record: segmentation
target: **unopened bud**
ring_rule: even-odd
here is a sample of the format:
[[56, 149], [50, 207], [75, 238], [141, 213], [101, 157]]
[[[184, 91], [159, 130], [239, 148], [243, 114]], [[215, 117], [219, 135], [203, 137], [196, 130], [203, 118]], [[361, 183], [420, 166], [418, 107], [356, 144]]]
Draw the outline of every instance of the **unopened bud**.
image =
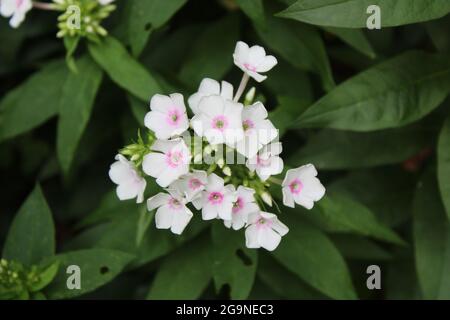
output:
[[255, 96], [255, 91], [256, 93], [255, 87], [252, 87], [247, 93], [245, 96], [244, 103], [244, 105], [248, 105], [252, 104]]
[[272, 199], [271, 195], [267, 192], [262, 192], [264, 193], [260, 193], [262, 194], [260, 195], [262, 199], [265, 203], [271, 207], [272, 207]]
[[222, 171], [223, 171], [223, 173], [227, 176], [231, 176], [232, 174], [230, 167], [226, 166], [227, 167], [224, 167]]

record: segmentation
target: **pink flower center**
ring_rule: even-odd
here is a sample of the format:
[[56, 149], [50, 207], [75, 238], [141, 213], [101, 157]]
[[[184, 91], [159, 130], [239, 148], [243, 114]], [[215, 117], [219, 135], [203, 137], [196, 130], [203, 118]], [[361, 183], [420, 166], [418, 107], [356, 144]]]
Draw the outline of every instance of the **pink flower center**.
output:
[[166, 154], [166, 161], [168, 165], [172, 168], [176, 168], [177, 167], [182, 163], [184, 158], [182, 152], [180, 151], [171, 151]]
[[244, 202], [242, 198], [240, 197], [239, 196], [237, 200], [233, 205], [232, 212], [235, 214], [242, 210], [244, 206]]
[[258, 154], [257, 159], [257, 165], [260, 167], [266, 167], [270, 166], [270, 159], [265, 159], [261, 158]]
[[289, 186], [291, 193], [295, 194], [299, 194], [303, 188], [303, 184], [302, 183], [299, 179], [294, 179], [289, 185]]
[[260, 218], [257, 220], [256, 225], [258, 229], [262, 229], [271, 228], [272, 224], [272, 221], [264, 218], [261, 215]]
[[221, 204], [223, 200], [224, 196], [222, 193], [218, 192], [211, 192], [209, 195], [208, 199], [211, 204], [216, 205]]
[[212, 127], [220, 131], [224, 131], [228, 126], [228, 120], [224, 115], [220, 115], [213, 118], [212, 123]]
[[18, 9], [23, 5], [24, 1], [25, 0], [16, 0], [15, 2], [17, 10]]
[[196, 178], [193, 178], [189, 180], [188, 183], [189, 188], [193, 190], [197, 190], [199, 188], [203, 186], [203, 184], [200, 180]]
[[174, 198], [172, 198], [170, 199], [168, 204], [170, 208], [174, 210], [178, 210], [182, 208], [182, 203], [178, 200]]
[[166, 122], [171, 126], [178, 126], [181, 120], [182, 113], [178, 109], [174, 108], [168, 112], [166, 119]]
[[243, 121], [243, 130], [246, 131], [247, 131], [254, 128], [255, 125], [254, 125], [253, 121], [252, 121], [249, 119]]
[[256, 72], [256, 67], [248, 63], [245, 63], [244, 66], [247, 70], [254, 72]]

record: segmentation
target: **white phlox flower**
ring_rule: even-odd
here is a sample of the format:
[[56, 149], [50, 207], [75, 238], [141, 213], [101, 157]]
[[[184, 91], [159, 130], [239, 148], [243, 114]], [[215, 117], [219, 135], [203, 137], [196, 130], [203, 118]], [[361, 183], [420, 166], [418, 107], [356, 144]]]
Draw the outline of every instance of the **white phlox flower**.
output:
[[208, 182], [205, 189], [202, 193], [202, 216], [203, 220], [209, 220], [213, 219], [218, 218], [225, 220], [232, 220], [232, 212], [233, 206], [237, 198], [234, 186], [230, 185], [225, 186], [224, 180], [220, 177], [213, 173], [208, 176]]
[[189, 126], [189, 123], [182, 95], [177, 93], [175, 93], [168, 96], [157, 94], [152, 97], [150, 104], [151, 111], [146, 114], [144, 121], [146, 127], [153, 131], [158, 139], [168, 139], [181, 134], [187, 130]]
[[132, 163], [126, 159], [123, 155], [118, 154], [115, 158], [117, 161], [113, 163], [110, 167], [109, 174], [110, 179], [116, 184], [118, 185], [116, 189], [116, 194], [120, 200], [126, 200], [130, 199], [137, 198], [137, 203], [143, 202], [143, 196], [146, 186], [146, 181], [138, 172]]
[[207, 172], [200, 170], [193, 170], [192, 172], [182, 176], [177, 180], [172, 183], [169, 188], [176, 190], [180, 193], [183, 194], [188, 202], [192, 202], [197, 209], [197, 206], [198, 200], [201, 200], [201, 193], [205, 188], [208, 182]]
[[260, 74], [266, 72], [270, 70], [277, 64], [277, 60], [274, 56], [266, 55], [265, 49], [261, 46], [255, 45], [249, 48], [249, 46], [244, 42], [241, 41], [237, 42], [233, 56], [234, 64], [238, 67], [245, 73], [249, 76], [256, 80], [258, 82], [262, 82], [268, 77]]
[[168, 190], [170, 193], [159, 193], [147, 200], [147, 207], [149, 211], [157, 209], [155, 216], [155, 220], [156, 228], [161, 229], [170, 229], [175, 234], [180, 235], [188, 224], [193, 216], [193, 213], [186, 206], [186, 199], [176, 191]]
[[157, 183], [162, 187], [166, 187], [180, 177], [188, 173], [189, 171], [189, 166], [191, 158], [191, 154], [183, 139], [179, 138], [172, 140], [156, 140], [152, 146], [152, 150], [155, 151], [144, 156], [142, 166], [144, 173], [155, 178]]
[[245, 226], [248, 221], [248, 217], [250, 214], [259, 212], [259, 207], [256, 203], [255, 197], [254, 196], [255, 192], [253, 189], [241, 186], [237, 187], [236, 195], [237, 197], [235, 202], [233, 203], [232, 214], [232, 220], [224, 220], [224, 225], [228, 228], [232, 227], [234, 230], [238, 230]]
[[199, 112], [192, 118], [191, 123], [196, 134], [200, 136], [204, 136], [211, 145], [215, 145], [224, 143], [230, 146], [243, 139], [242, 114], [243, 104], [223, 99], [221, 96], [215, 95], [203, 97], [200, 101], [199, 106]]
[[281, 237], [288, 233], [288, 227], [278, 220], [277, 216], [273, 214], [261, 211], [261, 212], [251, 214], [249, 217], [248, 226], [245, 231], [246, 245], [249, 248], [259, 248], [261, 247], [269, 251], [275, 250], [281, 241]]
[[279, 174], [283, 172], [284, 163], [281, 157], [279, 157], [282, 151], [282, 146], [281, 142], [277, 142], [266, 145], [262, 149], [255, 157], [248, 159], [246, 164], [249, 169], [256, 172], [259, 177], [262, 181], [266, 181], [270, 176]]
[[319, 201], [325, 194], [325, 188], [316, 176], [318, 175], [316, 168], [311, 163], [297, 168], [288, 170], [282, 184], [283, 202], [287, 207], [294, 207], [296, 203], [308, 209], [312, 209], [315, 201]]
[[209, 78], [204, 78], [201, 82], [197, 92], [190, 96], [188, 100], [188, 103], [193, 113], [196, 114], [199, 112], [199, 106], [200, 100], [204, 97], [212, 95], [219, 95], [226, 100], [233, 100], [233, 86], [229, 83], [225, 81], [222, 81], [221, 84], [217, 81]]
[[244, 107], [242, 113], [242, 124], [244, 132], [244, 139], [236, 143], [236, 150], [240, 153], [248, 158], [254, 157], [261, 148], [269, 143], [278, 136], [278, 131], [274, 126], [271, 121], [267, 119], [268, 115], [267, 110], [261, 102], [257, 102], [252, 105]]

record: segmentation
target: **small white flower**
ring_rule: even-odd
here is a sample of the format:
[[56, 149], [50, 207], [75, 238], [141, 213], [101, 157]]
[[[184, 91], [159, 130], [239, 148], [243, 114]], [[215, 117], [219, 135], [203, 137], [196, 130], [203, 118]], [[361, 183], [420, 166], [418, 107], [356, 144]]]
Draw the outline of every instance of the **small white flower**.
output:
[[274, 126], [271, 121], [267, 119], [268, 115], [267, 110], [261, 102], [257, 102], [252, 105], [244, 107], [242, 114], [242, 124], [244, 132], [244, 138], [236, 144], [237, 151], [248, 158], [253, 158], [262, 147], [275, 139], [278, 135], [278, 131]]
[[118, 185], [116, 189], [116, 194], [120, 200], [125, 200], [132, 199], [137, 197], [137, 203], [141, 203], [143, 200], [143, 194], [146, 187], [146, 180], [138, 173], [133, 164], [129, 161], [122, 155], [118, 154], [115, 158], [117, 161], [113, 163], [110, 167], [109, 174], [110, 179], [116, 184]]
[[248, 221], [248, 217], [250, 214], [259, 212], [259, 206], [256, 204], [254, 196], [255, 192], [253, 189], [239, 186], [237, 190], [237, 198], [233, 205], [232, 212], [232, 219], [224, 221], [225, 226], [228, 228], [232, 227], [234, 230], [238, 230], [245, 226]]
[[208, 176], [208, 183], [202, 195], [202, 216], [203, 220], [209, 220], [217, 218], [220, 218], [224, 220], [231, 220], [232, 216], [232, 211], [233, 205], [236, 200], [236, 195], [234, 187], [230, 185], [225, 186], [222, 178], [213, 173]]
[[0, 14], [5, 17], [11, 17], [10, 22], [9, 21], [11, 27], [16, 28], [24, 21], [27, 12], [32, 9], [32, 0], [0, 0]]
[[262, 212], [251, 214], [248, 222], [251, 225], [245, 230], [246, 244], [247, 248], [258, 248], [262, 247], [269, 251], [275, 250], [281, 241], [281, 237], [288, 233], [289, 230], [288, 227], [278, 220], [277, 216], [273, 214], [261, 211]]
[[162, 140], [156, 140], [152, 146], [152, 150], [156, 151], [158, 152], [152, 152], [144, 156], [142, 167], [144, 172], [145, 173], [155, 178], [157, 183], [162, 187], [166, 187], [181, 176], [188, 173], [191, 156], [190, 152], [184, 141], [180, 138], [168, 141]]
[[217, 95], [213, 95], [202, 98], [199, 105], [199, 113], [194, 116], [191, 121], [193, 129], [197, 135], [206, 137], [206, 138], [211, 145], [215, 145], [224, 143], [228, 145], [232, 146], [238, 141], [243, 139], [242, 116], [243, 104], [226, 100]]
[[222, 96], [226, 100], [233, 100], [233, 86], [229, 83], [225, 81], [222, 81], [221, 84], [217, 81], [209, 78], [204, 78], [201, 82], [198, 91], [189, 97], [188, 102], [189, 105], [194, 114], [197, 114], [199, 111], [199, 106], [200, 100], [204, 97], [212, 95], [218, 95]]
[[171, 194], [163, 193], [159, 193], [147, 200], [147, 207], [149, 211], [151, 211], [158, 208], [155, 215], [155, 221], [157, 229], [170, 229], [175, 234], [181, 234], [193, 216], [192, 212], [186, 207], [185, 199], [175, 192], [169, 191]]
[[277, 63], [277, 59], [273, 56], [267, 55], [263, 47], [255, 45], [250, 48], [247, 44], [239, 40], [236, 45], [235, 50], [233, 56], [235, 65], [239, 67], [240, 69], [258, 82], [264, 81], [268, 77], [258, 73], [262, 72], [266, 72], [273, 68]]
[[169, 188], [176, 190], [180, 193], [184, 195], [187, 201], [188, 202], [193, 201], [194, 205], [197, 207], [193, 200], [201, 198], [201, 193], [205, 188], [208, 181], [207, 174], [205, 171], [197, 170], [193, 170], [193, 172], [182, 176], [177, 180], [171, 184]]
[[255, 171], [262, 181], [267, 180], [271, 175], [275, 175], [280, 174], [283, 170], [284, 164], [282, 159], [278, 156], [282, 151], [282, 145], [279, 141], [265, 146], [255, 157], [248, 159], [246, 165], [251, 171]]
[[107, 5], [115, 1], [116, 0], [98, 0], [101, 5]]
[[146, 127], [153, 131], [158, 139], [168, 139], [171, 137], [181, 134], [188, 129], [189, 125], [182, 94], [175, 93], [168, 96], [157, 94], [152, 97], [150, 104], [151, 111], [146, 114], [144, 121]]
[[283, 202], [287, 207], [294, 207], [296, 203], [308, 209], [312, 209], [315, 201], [319, 201], [325, 194], [325, 188], [316, 177], [318, 173], [313, 164], [308, 164], [295, 169], [291, 169], [287, 171], [285, 178], [282, 184]]

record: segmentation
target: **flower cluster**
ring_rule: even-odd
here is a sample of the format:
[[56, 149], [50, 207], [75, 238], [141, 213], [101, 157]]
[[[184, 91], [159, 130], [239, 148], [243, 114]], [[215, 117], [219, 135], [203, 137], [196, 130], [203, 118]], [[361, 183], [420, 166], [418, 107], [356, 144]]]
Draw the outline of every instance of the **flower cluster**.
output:
[[[274, 250], [288, 231], [288, 227], [281, 222], [275, 214], [267, 212], [266, 206], [272, 207], [273, 200], [268, 190], [272, 183], [282, 186], [283, 201], [286, 206], [293, 207], [297, 204], [309, 209], [325, 195], [325, 189], [318, 179], [315, 167], [310, 164], [287, 171], [283, 181], [271, 177], [283, 173], [282, 143], [277, 141], [278, 131], [268, 117], [268, 113], [263, 103], [250, 101], [246, 106], [239, 101], [250, 78], [260, 82], [266, 79], [264, 73], [272, 69], [277, 63], [276, 57], [266, 54], [264, 48], [257, 46], [250, 47], [239, 40], [233, 55], [234, 63], [244, 72], [242, 80], [235, 94], [232, 84], [207, 78], [201, 81], [198, 91], [188, 98], [189, 111], [186, 107], [183, 96], [179, 93], [152, 96], [150, 103], [150, 110], [143, 121], [149, 130], [146, 141], [139, 136], [138, 142], [122, 149], [111, 166], [109, 173], [111, 180], [117, 184], [117, 196], [122, 200], [137, 198], [138, 203], [143, 201], [146, 184], [146, 176], [152, 177], [165, 190], [147, 199], [148, 211], [156, 210], [155, 221], [158, 229], [169, 229], [176, 234], [181, 234], [193, 217], [193, 208], [200, 212], [203, 220], [221, 219], [225, 227], [237, 230], [245, 228], [246, 247]], [[252, 94], [247, 94], [248, 100], [252, 100]]]

